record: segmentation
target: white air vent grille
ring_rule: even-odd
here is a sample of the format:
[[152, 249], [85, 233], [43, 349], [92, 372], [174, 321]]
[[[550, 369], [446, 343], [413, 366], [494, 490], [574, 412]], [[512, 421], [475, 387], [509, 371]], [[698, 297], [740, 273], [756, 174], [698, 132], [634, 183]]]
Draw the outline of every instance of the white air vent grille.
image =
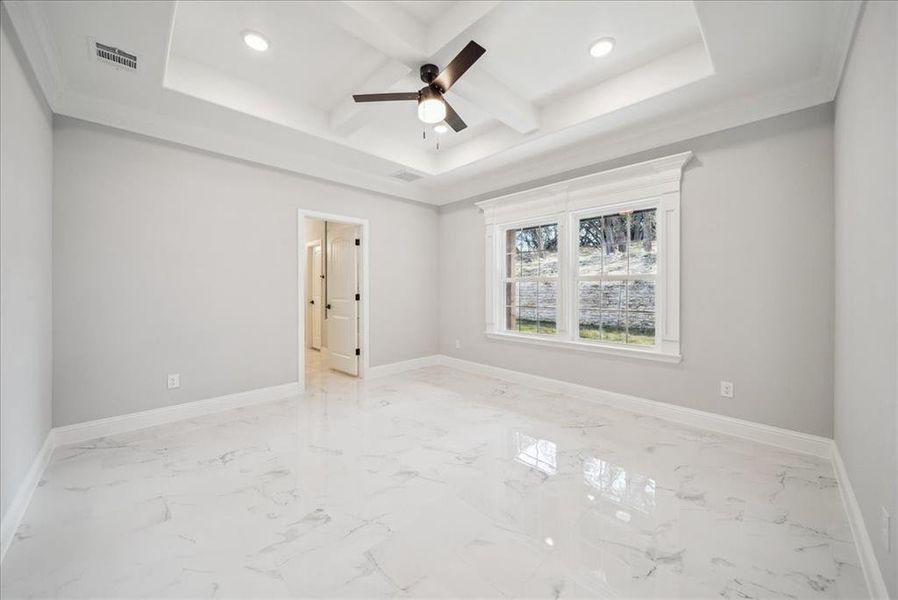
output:
[[133, 71], [137, 69], [137, 55], [122, 50], [118, 48], [97, 42], [95, 42], [95, 51], [97, 60], [110, 64], [123, 69]]
[[391, 175], [393, 177], [397, 179], [401, 180], [405, 182], [410, 182], [418, 180], [422, 178], [422, 176], [410, 171], [406, 170], [402, 170], [398, 172]]

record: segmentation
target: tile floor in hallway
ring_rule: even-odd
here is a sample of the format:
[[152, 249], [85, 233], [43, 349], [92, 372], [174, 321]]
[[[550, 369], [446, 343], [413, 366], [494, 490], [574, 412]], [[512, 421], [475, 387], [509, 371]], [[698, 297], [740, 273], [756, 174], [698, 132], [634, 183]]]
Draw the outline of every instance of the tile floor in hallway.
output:
[[671, 598], [861, 598], [867, 593], [832, 468], [827, 461], [442, 367], [433, 367], [365, 382], [311, 368], [306, 395], [57, 449], [2, 566], [2, 597], [236, 597]]

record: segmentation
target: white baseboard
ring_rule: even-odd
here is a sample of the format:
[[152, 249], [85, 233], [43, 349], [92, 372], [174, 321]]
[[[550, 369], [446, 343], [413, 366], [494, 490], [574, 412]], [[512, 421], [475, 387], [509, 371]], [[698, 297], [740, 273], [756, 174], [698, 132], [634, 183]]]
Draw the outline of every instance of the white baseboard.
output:
[[52, 428], [48, 433], [45, 441], [35, 457], [29, 470], [20, 485], [18, 490], [0, 524], [0, 561], [1, 563], [15, 536], [17, 530], [24, 516], [33, 494], [40, 481], [49, 462], [54, 448], [54, 432]]
[[868, 589], [870, 598], [877, 600], [889, 600], [888, 591], [879, 566], [865, 522], [851, 484], [837, 444], [834, 444], [833, 449], [832, 461], [835, 474], [837, 478], [842, 499], [851, 529]]
[[367, 371], [366, 378], [373, 378], [386, 376], [421, 368], [442, 364], [443, 355], [432, 355], [430, 356], [420, 357], [408, 360], [402, 361], [371, 367]]
[[572, 383], [441, 355], [439, 364], [472, 373], [495, 377], [507, 381], [555, 392], [562, 392], [576, 397], [598, 402], [617, 408], [664, 419], [690, 426], [738, 437], [828, 459], [832, 456], [832, 440], [822, 437], [717, 414]]
[[252, 390], [212, 398], [112, 417], [84, 422], [55, 428], [55, 442], [56, 446], [83, 442], [97, 438], [129, 432], [148, 427], [215, 413], [240, 407], [287, 398], [299, 394], [299, 383], [293, 382], [285, 384]]

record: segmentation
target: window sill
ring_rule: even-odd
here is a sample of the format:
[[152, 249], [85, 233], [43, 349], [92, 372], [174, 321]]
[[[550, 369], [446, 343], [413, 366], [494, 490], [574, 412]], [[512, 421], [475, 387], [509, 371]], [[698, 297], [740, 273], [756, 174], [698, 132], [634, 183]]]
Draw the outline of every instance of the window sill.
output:
[[587, 352], [652, 361], [670, 363], [680, 363], [682, 359], [681, 354], [674, 354], [662, 353], [658, 351], [605, 345], [567, 340], [539, 338], [531, 335], [502, 332], [485, 332], [488, 338], [504, 341], [508, 341]]

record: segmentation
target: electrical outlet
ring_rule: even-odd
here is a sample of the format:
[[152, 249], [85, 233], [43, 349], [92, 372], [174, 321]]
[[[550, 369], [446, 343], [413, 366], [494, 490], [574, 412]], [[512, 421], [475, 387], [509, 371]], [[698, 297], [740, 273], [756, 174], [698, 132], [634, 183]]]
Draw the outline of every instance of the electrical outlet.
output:
[[720, 396], [726, 398], [734, 398], [734, 386], [733, 382], [725, 381], [720, 381]]
[[169, 374], [167, 377], [167, 386], [168, 390], [180, 388], [180, 374]]
[[457, 339], [455, 341], [455, 347], [456, 349], [460, 349], [461, 345], [460, 341], [461, 340]]
[[886, 552], [891, 552], [890, 519], [890, 514], [884, 505], [881, 509], [881, 527], [882, 543]]

